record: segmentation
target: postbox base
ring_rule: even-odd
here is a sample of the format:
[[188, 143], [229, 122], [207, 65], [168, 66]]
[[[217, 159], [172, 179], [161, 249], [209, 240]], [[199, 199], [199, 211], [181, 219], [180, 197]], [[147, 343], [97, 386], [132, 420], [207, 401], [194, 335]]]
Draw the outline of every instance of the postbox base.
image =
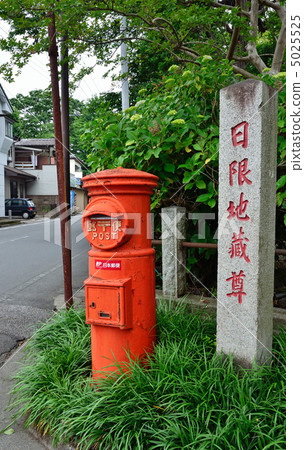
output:
[[[147, 354], [152, 354], [156, 340], [155, 326], [148, 334], [145, 329], [141, 334], [138, 329], [135, 337], [131, 330], [122, 330], [113, 328], [111, 329], [100, 326], [91, 325], [92, 368], [92, 374], [94, 378], [105, 378], [112, 373], [127, 372], [129, 360], [145, 360]], [[118, 362], [119, 367], [116, 366]]]
[[126, 365], [130, 359], [140, 359], [145, 358], [146, 354], [153, 352], [154, 345], [156, 340], [156, 311], [155, 302], [154, 249], [145, 250], [123, 253], [122, 251], [115, 257], [120, 268], [112, 267], [103, 268], [93, 271], [97, 262], [109, 259], [109, 256], [104, 253], [90, 251], [90, 272], [95, 274], [85, 281], [86, 289], [86, 299], [87, 321], [91, 326], [92, 368], [94, 377], [105, 377], [109, 374], [121, 370], [114, 366], [120, 363], [123, 371], [128, 371]]

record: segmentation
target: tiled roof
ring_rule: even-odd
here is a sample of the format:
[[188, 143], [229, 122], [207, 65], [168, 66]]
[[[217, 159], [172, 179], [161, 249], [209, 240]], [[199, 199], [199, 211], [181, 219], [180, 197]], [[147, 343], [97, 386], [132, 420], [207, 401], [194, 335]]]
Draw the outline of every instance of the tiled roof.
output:
[[34, 180], [37, 178], [35, 175], [27, 173], [28, 172], [22, 171], [22, 170], [7, 166], [4, 166], [5, 172], [8, 176], [19, 176], [23, 178], [26, 178]]
[[19, 146], [38, 147], [36, 148], [46, 147], [55, 146], [55, 138], [42, 138], [38, 139], [22, 139], [19, 141], [15, 142], [15, 146], [17, 147]]

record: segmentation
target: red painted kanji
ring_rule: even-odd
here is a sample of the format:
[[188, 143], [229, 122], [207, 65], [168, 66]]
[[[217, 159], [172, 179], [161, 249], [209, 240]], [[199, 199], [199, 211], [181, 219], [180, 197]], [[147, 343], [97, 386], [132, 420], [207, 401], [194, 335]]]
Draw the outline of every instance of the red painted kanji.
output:
[[229, 206], [227, 210], [229, 213], [228, 219], [232, 219], [236, 216], [238, 220], [243, 221], [247, 221], [251, 218], [246, 214], [247, 204], [248, 206], [248, 200], [244, 200], [244, 193], [240, 193], [240, 199], [239, 203], [236, 207], [234, 203], [235, 202], [229, 201]]
[[248, 126], [249, 126], [248, 122], [244, 121], [231, 128], [232, 138], [232, 142], [234, 147], [241, 145], [242, 145], [243, 149], [248, 147]]
[[231, 277], [225, 280], [227, 281], [231, 281], [232, 283], [232, 292], [227, 294], [225, 294], [229, 297], [238, 297], [238, 303], [241, 304], [242, 302], [242, 296], [247, 295], [244, 291], [243, 282], [243, 278], [247, 277], [241, 269], [239, 273], [237, 276], [236, 272], [232, 272], [232, 277]]
[[248, 162], [248, 158], [244, 158], [241, 162], [233, 161], [233, 162], [229, 164], [229, 182], [230, 186], [233, 186], [233, 176], [238, 173], [238, 185], [241, 186], [245, 183], [244, 182], [251, 186], [252, 182], [252, 181], [247, 178], [247, 176], [251, 171], [252, 170], [247, 170]]
[[235, 257], [242, 258], [248, 263], [251, 262], [249, 258], [246, 254], [246, 250], [247, 246], [244, 241], [249, 242], [248, 238], [244, 237], [244, 233], [241, 226], [239, 233], [240, 234], [234, 233], [233, 234], [231, 245], [229, 252], [231, 259]]

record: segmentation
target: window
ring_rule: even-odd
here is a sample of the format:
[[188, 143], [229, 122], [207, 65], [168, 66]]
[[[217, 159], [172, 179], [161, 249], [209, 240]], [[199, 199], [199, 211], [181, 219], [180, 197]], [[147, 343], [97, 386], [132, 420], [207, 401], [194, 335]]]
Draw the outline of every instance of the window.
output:
[[11, 122], [7, 119], [6, 118], [5, 125], [5, 135], [8, 137], [13, 138], [13, 123]]
[[21, 198], [24, 196], [23, 184], [20, 183], [19, 186], [19, 194]]
[[17, 182], [11, 180], [10, 185], [11, 194], [11, 198], [16, 198], [18, 197]]
[[15, 200], [12, 200], [11, 205], [12, 206], [22, 206], [22, 200], [17, 199], [13, 199]]

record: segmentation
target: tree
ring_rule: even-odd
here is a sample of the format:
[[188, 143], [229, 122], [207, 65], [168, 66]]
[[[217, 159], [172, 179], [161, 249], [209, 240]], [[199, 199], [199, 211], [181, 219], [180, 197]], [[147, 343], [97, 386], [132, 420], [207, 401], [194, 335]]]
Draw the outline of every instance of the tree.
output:
[[[7, 78], [12, 78], [12, 66], [20, 67], [27, 62], [32, 54], [46, 51], [48, 46], [47, 27], [49, 19], [47, 13], [51, 11], [55, 13], [57, 32], [60, 37], [69, 31], [68, 43], [70, 50], [70, 62], [73, 68], [83, 52], [94, 53], [101, 62], [109, 64], [113, 61], [112, 53], [120, 44], [122, 40], [129, 42], [131, 50], [136, 58], [140, 49], [139, 42], [146, 42], [149, 55], [156, 48], [160, 55], [166, 54], [169, 59], [174, 58], [180, 65], [189, 62], [199, 65], [199, 57], [208, 54], [218, 61], [225, 59], [230, 60], [234, 71], [248, 77], [262, 72], [267, 66], [272, 74], [277, 74], [282, 70], [285, 48], [286, 14], [284, 1], [258, 0], [179, 0], [165, 1], [143, 0], [139, 2], [135, 0], [88, 0], [60, 0], [56, 2], [45, 0], [38, 2], [31, 0], [12, 0], [8, 2], [1, 0], [0, 5], [0, 16], [9, 22], [11, 27], [8, 37], [0, 40], [0, 48], [13, 52], [10, 65], [2, 65], [1, 69]], [[128, 18], [127, 36], [121, 36], [120, 21], [122, 15]], [[265, 40], [269, 45], [269, 53], [262, 54]], [[92, 69], [87, 67], [79, 76]]]
[[[54, 137], [54, 132], [51, 94], [50, 90], [33, 90], [27, 95], [17, 94], [15, 98], [10, 99], [14, 109], [13, 117], [15, 121], [14, 126], [14, 135], [16, 139], [27, 138], [50, 138]], [[84, 113], [87, 109], [85, 103], [77, 99], [70, 97], [69, 102], [70, 108], [70, 121], [71, 143], [72, 151], [79, 152], [80, 148], [79, 144], [80, 136], [83, 132], [81, 125], [82, 119], [89, 119], [88, 113]]]
[[26, 138], [45, 138], [54, 137], [52, 110], [51, 95], [49, 91], [39, 90], [34, 90], [27, 95], [17, 94], [15, 98], [11, 99], [11, 102], [14, 108], [14, 113], [13, 117], [16, 121], [14, 125], [14, 134], [17, 139]]

